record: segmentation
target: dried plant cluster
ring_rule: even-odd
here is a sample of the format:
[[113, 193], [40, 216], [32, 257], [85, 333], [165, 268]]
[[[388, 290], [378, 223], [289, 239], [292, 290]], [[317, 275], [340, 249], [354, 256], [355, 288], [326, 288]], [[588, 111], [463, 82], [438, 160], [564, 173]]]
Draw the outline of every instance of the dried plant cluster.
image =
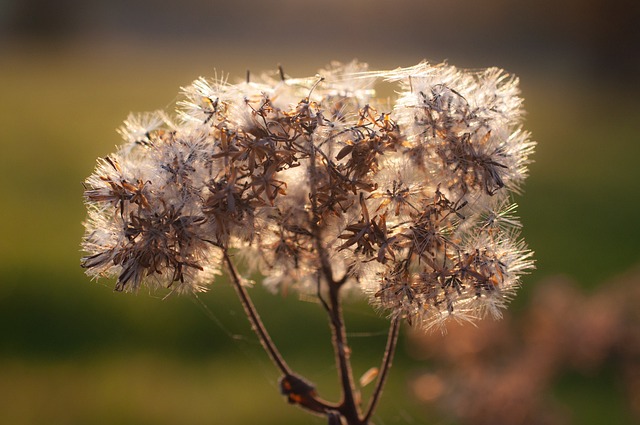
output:
[[[534, 144], [521, 126], [523, 111], [517, 80], [497, 69], [469, 73], [444, 64], [435, 66], [425, 63], [394, 71], [372, 72], [363, 63], [334, 64], [308, 79], [267, 76], [233, 85], [222, 79], [199, 79], [185, 89], [175, 117], [161, 112], [129, 116], [120, 131], [125, 141], [118, 151], [99, 161], [96, 171], [86, 180], [85, 198], [89, 213], [83, 247], [87, 254], [81, 262], [91, 276], [117, 276], [116, 290], [137, 290], [140, 286], [167, 287], [181, 293], [205, 290], [226, 263], [235, 282], [242, 281], [233, 268], [230, 255], [245, 262], [247, 273], [258, 272], [265, 276], [264, 284], [273, 289], [316, 293], [333, 318], [338, 315], [338, 290], [348, 287], [360, 292], [396, 322], [401, 319], [426, 327], [442, 324], [449, 317], [472, 319], [489, 313], [496, 316], [519, 282], [519, 276], [532, 267], [530, 253], [518, 236], [520, 226], [509, 196], [521, 188]], [[375, 99], [375, 87], [379, 83], [396, 84], [398, 97], [394, 104]]]
[[[120, 130], [125, 142], [117, 152], [99, 161], [96, 171], [86, 181], [85, 197], [89, 213], [83, 247], [88, 254], [81, 262], [92, 276], [117, 275], [116, 290], [136, 290], [143, 283], [153, 286], [168, 286], [179, 292], [202, 291], [222, 266], [220, 249], [236, 248], [273, 288], [291, 287], [314, 291], [323, 272], [337, 281], [348, 280], [368, 295], [372, 303], [388, 309], [390, 313], [428, 326], [452, 314], [464, 317], [495, 313], [518, 284], [518, 276], [532, 266], [530, 255], [518, 237], [518, 224], [508, 192], [517, 191], [527, 174], [526, 167], [534, 145], [521, 127], [522, 107], [516, 80], [496, 68], [471, 74], [446, 65], [432, 66], [425, 64], [389, 72], [367, 72], [365, 65], [352, 63], [345, 66], [334, 64], [314, 78], [271, 80], [230, 85], [224, 81], [199, 79], [186, 88], [175, 119], [161, 112], [130, 116]], [[372, 98], [376, 81], [399, 82], [399, 97], [393, 108]]]

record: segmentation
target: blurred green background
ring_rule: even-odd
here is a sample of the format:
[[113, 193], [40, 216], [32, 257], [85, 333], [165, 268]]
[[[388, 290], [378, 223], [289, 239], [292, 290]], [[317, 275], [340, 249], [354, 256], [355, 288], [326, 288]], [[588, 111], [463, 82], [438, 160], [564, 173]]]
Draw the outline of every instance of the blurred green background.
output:
[[[226, 2], [190, 0], [162, 4], [148, 0], [98, 2], [30, 0], [0, 1], [0, 238], [0, 422], [8, 424], [296, 424], [324, 422], [286, 404], [276, 390], [278, 376], [255, 339], [230, 286], [222, 280], [198, 298], [113, 293], [112, 282], [90, 282], [79, 266], [83, 211], [81, 182], [92, 172], [96, 158], [110, 154], [119, 140], [115, 130], [130, 111], [172, 109], [180, 86], [218, 71], [242, 79], [247, 68], [257, 73], [281, 65], [290, 76], [311, 75], [332, 60], [360, 59], [378, 70], [413, 65], [424, 59], [472, 68], [499, 66], [519, 76], [528, 114], [525, 126], [539, 143], [524, 194], [517, 200], [527, 242], [536, 253], [537, 270], [526, 278], [512, 309], [517, 313], [539, 279], [563, 273], [574, 278], [590, 291], [639, 263], [640, 131], [638, 3], [631, 1], [543, 1], [532, 4], [493, 0], [480, 2], [291, 0]], [[320, 305], [268, 294], [258, 286], [251, 291], [276, 342], [292, 366], [317, 384], [324, 398], [337, 399], [338, 388], [326, 320]], [[412, 375], [431, 366], [412, 357], [404, 336], [375, 422], [381, 424], [446, 424], [417, 401], [406, 384]], [[364, 304], [352, 301], [346, 311], [357, 377], [380, 360], [386, 336], [386, 322]], [[603, 406], [598, 400], [616, 398], [609, 376], [557, 394], [573, 413], [575, 423], [604, 423], [623, 403]]]

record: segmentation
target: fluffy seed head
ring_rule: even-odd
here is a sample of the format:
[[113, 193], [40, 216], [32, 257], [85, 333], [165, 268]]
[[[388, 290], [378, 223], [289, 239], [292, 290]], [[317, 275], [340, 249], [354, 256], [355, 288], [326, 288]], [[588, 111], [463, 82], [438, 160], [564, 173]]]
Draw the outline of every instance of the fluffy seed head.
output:
[[[125, 143], [117, 152], [101, 160], [93, 174], [85, 181], [85, 200], [88, 210], [82, 265], [91, 276], [116, 276], [116, 290], [135, 290], [142, 285], [170, 287], [183, 292], [203, 290], [220, 268], [221, 250], [235, 249], [247, 263], [247, 269], [261, 272], [270, 289], [315, 292], [323, 285], [345, 282], [389, 314], [426, 327], [438, 326], [449, 317], [469, 319], [489, 314], [496, 317], [519, 284], [520, 276], [532, 268], [531, 254], [518, 236], [520, 226], [509, 194], [520, 191], [535, 144], [522, 128], [523, 108], [516, 79], [495, 68], [473, 73], [447, 65], [422, 64], [392, 71], [369, 71], [365, 65], [355, 62], [344, 65], [334, 63], [311, 78], [266, 77], [230, 85], [225, 78], [199, 79], [183, 90], [183, 100], [178, 102], [177, 119], [159, 112], [128, 117], [120, 131]], [[393, 106], [374, 101], [376, 83], [398, 84], [398, 97]]]

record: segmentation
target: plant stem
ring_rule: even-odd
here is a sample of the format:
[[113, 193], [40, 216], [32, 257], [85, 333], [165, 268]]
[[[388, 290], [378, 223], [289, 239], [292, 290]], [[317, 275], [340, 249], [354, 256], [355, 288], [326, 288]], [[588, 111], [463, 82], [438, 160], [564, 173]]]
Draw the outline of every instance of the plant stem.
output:
[[360, 424], [360, 412], [354, 396], [355, 388], [351, 365], [349, 357], [350, 355], [347, 343], [345, 327], [342, 312], [339, 295], [339, 291], [341, 287], [337, 282], [329, 281], [329, 287], [330, 309], [329, 314], [332, 327], [334, 348], [337, 360], [340, 379], [342, 390], [342, 400], [340, 404], [339, 411], [349, 424]]
[[[326, 157], [322, 151], [316, 147], [311, 138], [309, 145], [309, 151], [311, 159], [310, 166], [310, 194], [311, 210], [310, 223], [313, 237], [320, 262], [320, 280], [323, 276], [329, 288], [329, 305], [320, 296], [320, 286], [318, 286], [318, 295], [329, 316], [333, 337], [332, 341], [336, 358], [342, 390], [342, 399], [337, 409], [341, 416], [346, 419], [349, 425], [360, 425], [360, 412], [354, 396], [355, 388], [349, 356], [345, 328], [339, 296], [340, 290], [346, 280], [346, 274], [342, 280], [335, 280], [329, 258], [324, 247], [321, 228], [318, 224], [321, 219], [317, 202], [317, 187], [316, 154]], [[333, 416], [329, 416], [330, 424]]]
[[293, 404], [297, 404], [302, 407], [314, 413], [327, 416], [336, 411], [340, 406], [330, 403], [317, 396], [314, 386], [301, 377], [294, 373], [289, 367], [273, 342], [250, 298], [248, 293], [243, 286], [238, 273], [226, 249], [223, 249], [224, 259], [228, 268], [232, 281], [248, 319], [261, 344], [279, 370], [284, 374], [280, 380], [280, 388], [283, 395], [287, 396], [288, 401]]
[[396, 350], [400, 326], [400, 320], [397, 316], [392, 319], [388, 335], [385, 351], [382, 362], [377, 382], [364, 418], [362, 423], [367, 425], [374, 412], [381, 395], [390, 368], [392, 364], [393, 358]]
[[274, 344], [250, 298], [246, 290], [243, 286], [237, 271], [226, 249], [223, 249], [224, 258], [226, 263], [236, 291], [238, 295], [253, 329], [262, 345], [274, 363], [285, 376], [291, 376], [293, 373]]

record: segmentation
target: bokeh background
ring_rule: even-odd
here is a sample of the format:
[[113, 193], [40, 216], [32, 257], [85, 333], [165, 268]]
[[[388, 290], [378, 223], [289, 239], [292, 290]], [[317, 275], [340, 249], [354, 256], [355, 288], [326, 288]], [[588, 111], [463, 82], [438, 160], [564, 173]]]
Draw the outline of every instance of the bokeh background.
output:
[[[207, 295], [180, 298], [142, 292], [136, 295], [113, 293], [112, 282], [90, 282], [79, 267], [79, 244], [83, 231], [82, 180], [92, 172], [97, 157], [109, 154], [119, 142], [115, 130], [130, 111], [172, 109], [179, 89], [198, 77], [229, 72], [230, 80], [281, 66], [292, 76], [309, 76], [331, 61], [358, 59], [379, 70], [412, 65], [424, 59], [470, 68], [499, 66], [519, 76], [528, 114], [526, 124], [539, 144], [523, 196], [517, 199], [527, 241], [536, 254], [537, 270], [524, 278], [524, 285], [504, 321], [451, 331], [447, 336], [423, 336], [404, 329], [393, 371], [374, 422], [378, 424], [534, 423], [631, 424], [640, 420], [640, 340], [638, 336], [640, 208], [640, 30], [639, 2], [632, 0], [454, 1], [368, 0], [180, 1], [124, 0], [98, 1], [0, 0], [0, 422], [8, 424], [304, 424], [325, 422], [286, 404], [276, 390], [278, 376], [252, 334], [230, 286], [221, 279]], [[292, 366], [317, 384], [325, 399], [339, 397], [326, 320], [321, 306], [289, 296], [272, 296], [258, 286], [251, 291], [276, 342]], [[386, 322], [367, 306], [354, 300], [346, 310], [356, 375], [378, 364], [385, 341]]]

